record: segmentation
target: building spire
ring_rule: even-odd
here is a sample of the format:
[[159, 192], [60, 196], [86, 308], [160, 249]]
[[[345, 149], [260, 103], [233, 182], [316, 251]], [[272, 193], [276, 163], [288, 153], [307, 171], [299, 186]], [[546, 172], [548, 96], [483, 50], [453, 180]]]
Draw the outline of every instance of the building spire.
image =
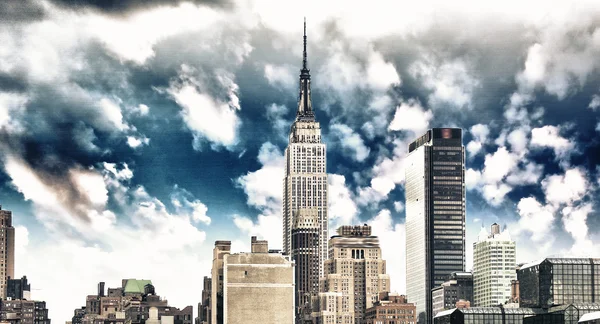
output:
[[306, 24], [306, 19], [304, 16], [304, 23], [303, 46], [303, 65], [300, 71], [300, 91], [299, 95], [297, 116], [298, 118], [303, 117], [307, 118], [314, 119], [314, 113], [312, 109], [310, 94], [310, 71], [307, 65], [307, 47]]
[[308, 70], [307, 65], [307, 49], [306, 51], [307, 45], [306, 26], [306, 17], [304, 17], [304, 30], [303, 43], [304, 47], [303, 48], [303, 71], [306, 70]]

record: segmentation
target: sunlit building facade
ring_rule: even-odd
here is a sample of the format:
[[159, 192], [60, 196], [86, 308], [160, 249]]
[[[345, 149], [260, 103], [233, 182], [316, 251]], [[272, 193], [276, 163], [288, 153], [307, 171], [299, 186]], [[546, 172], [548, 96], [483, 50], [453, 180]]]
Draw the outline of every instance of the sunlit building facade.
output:
[[511, 297], [511, 281], [517, 280], [516, 267], [516, 243], [512, 240], [508, 231], [501, 231], [499, 225], [495, 223], [491, 226], [491, 231], [489, 234], [483, 227], [480, 233], [477, 241], [473, 244], [474, 250], [474, 266], [473, 270], [474, 294], [473, 306], [479, 307], [494, 306], [506, 303]]

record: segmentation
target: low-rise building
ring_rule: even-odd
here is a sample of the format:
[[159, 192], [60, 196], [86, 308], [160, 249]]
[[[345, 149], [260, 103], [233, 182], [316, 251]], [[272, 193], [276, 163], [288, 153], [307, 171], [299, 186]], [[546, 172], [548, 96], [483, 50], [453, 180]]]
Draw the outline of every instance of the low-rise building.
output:
[[223, 324], [234, 324], [238, 323], [251, 324], [290, 324], [294, 322], [294, 300], [295, 296], [294, 275], [294, 262], [290, 258], [279, 253], [269, 253], [267, 241], [262, 241], [252, 237], [250, 253], [223, 254], [223, 277], [222, 281], [223, 289]]
[[441, 311], [455, 308], [457, 303], [461, 300], [471, 302], [473, 298], [473, 275], [469, 272], [453, 272], [448, 278], [448, 280], [432, 290], [433, 312], [434, 316]]
[[417, 323], [416, 306], [412, 303], [408, 303], [405, 295], [394, 294], [392, 293], [385, 292], [380, 293], [379, 300], [371, 307], [366, 310], [366, 324], [397, 324], [401, 323], [408, 324], [413, 324]]

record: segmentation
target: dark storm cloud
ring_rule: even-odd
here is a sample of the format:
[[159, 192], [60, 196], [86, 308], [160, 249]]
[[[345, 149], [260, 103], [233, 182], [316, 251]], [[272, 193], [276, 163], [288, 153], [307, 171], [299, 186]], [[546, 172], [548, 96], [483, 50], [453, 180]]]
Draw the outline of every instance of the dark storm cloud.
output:
[[4, 1], [0, 1], [0, 24], [10, 24], [40, 20], [44, 18], [45, 14], [44, 9], [38, 1], [32, 0], [8, 0]]
[[108, 14], [121, 15], [136, 11], [140, 11], [160, 6], [175, 6], [184, 2], [190, 2], [195, 4], [224, 9], [230, 9], [233, 7], [233, 3], [229, 0], [145, 0], [50, 0], [60, 6], [69, 9], [79, 10], [84, 9], [88, 9], [97, 10]]

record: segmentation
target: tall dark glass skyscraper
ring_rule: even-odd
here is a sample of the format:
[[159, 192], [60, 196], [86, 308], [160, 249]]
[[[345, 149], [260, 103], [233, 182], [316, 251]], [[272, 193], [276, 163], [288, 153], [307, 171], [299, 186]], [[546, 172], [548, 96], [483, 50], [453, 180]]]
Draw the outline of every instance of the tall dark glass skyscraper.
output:
[[406, 199], [406, 281], [408, 299], [416, 304], [418, 323], [432, 323], [432, 304], [431, 289], [442, 284], [452, 272], [461, 272], [465, 270], [465, 187], [464, 183], [465, 157], [462, 141], [462, 130], [453, 128], [435, 128], [428, 131], [409, 145], [409, 152], [406, 162], [406, 181], [405, 185]]

